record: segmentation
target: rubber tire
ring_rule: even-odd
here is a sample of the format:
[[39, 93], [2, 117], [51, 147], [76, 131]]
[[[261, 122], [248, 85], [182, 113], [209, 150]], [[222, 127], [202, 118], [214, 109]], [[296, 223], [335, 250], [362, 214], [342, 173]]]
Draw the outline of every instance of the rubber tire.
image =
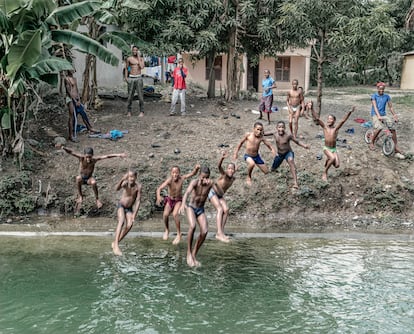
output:
[[389, 156], [393, 154], [395, 149], [395, 145], [393, 139], [389, 137], [388, 137], [384, 139], [382, 149], [383, 153], [385, 156]]
[[368, 144], [372, 143], [371, 142], [371, 139], [374, 133], [374, 130], [371, 128], [370, 128], [366, 130], [364, 137], [365, 142]]

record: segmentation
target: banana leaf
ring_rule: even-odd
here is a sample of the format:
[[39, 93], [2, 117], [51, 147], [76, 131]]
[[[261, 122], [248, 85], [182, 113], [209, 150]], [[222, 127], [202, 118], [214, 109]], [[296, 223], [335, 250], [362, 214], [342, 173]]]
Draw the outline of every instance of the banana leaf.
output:
[[52, 39], [56, 42], [70, 44], [81, 51], [87, 53], [91, 54], [95, 56], [101, 60], [114, 66], [117, 66], [119, 62], [118, 58], [99, 43], [96, 41], [79, 33], [73, 31], [67, 30], [52, 30]]
[[52, 25], [61, 26], [67, 25], [71, 23], [84, 17], [89, 16], [95, 11], [100, 8], [101, 4], [95, 1], [84, 1], [82, 2], [76, 3], [66, 6], [62, 6], [55, 9], [46, 20], [47, 23]]

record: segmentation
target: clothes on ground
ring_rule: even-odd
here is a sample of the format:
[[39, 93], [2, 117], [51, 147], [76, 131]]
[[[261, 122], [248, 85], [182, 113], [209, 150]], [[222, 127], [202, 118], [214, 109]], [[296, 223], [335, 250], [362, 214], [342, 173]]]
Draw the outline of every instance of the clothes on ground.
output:
[[113, 129], [115, 130], [111, 130], [107, 133], [103, 134], [91, 134], [87, 137], [92, 138], [97, 138], [114, 140], [115, 141], [121, 138], [130, 131], [126, 130], [119, 130]]

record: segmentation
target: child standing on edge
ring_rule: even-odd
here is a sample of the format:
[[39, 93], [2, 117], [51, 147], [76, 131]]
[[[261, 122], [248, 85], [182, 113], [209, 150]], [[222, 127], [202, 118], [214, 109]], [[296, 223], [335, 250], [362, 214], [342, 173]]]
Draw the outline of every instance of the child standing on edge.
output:
[[228, 242], [230, 241], [229, 237], [225, 235], [224, 231], [224, 227], [227, 221], [229, 210], [226, 200], [224, 199], [224, 195], [233, 183], [235, 179], [234, 174], [236, 170], [236, 167], [234, 163], [228, 163], [226, 170], [223, 169], [222, 164], [223, 161], [228, 155], [226, 151], [224, 151], [219, 161], [218, 166], [221, 175], [213, 185], [209, 193], [208, 197], [211, 203], [213, 204], [217, 211], [217, 216], [216, 220], [217, 224], [217, 228], [216, 239], [224, 242]]
[[355, 110], [355, 107], [352, 108], [339, 123], [338, 125], [335, 125], [336, 117], [332, 115], [328, 115], [326, 124], [317, 116], [313, 108], [312, 110], [314, 118], [323, 129], [325, 138], [324, 153], [326, 156], [325, 169], [322, 178], [323, 181], [327, 181], [327, 176], [328, 170], [333, 164], [336, 169], [340, 166], [340, 162], [336, 147], [336, 141], [339, 130], [350, 116]]
[[[189, 224], [187, 253], [187, 264], [191, 267], [200, 266], [200, 262], [195, 259], [198, 252], [205, 240], [208, 232], [207, 220], [204, 208], [205, 202], [206, 201], [210, 190], [214, 182], [210, 178], [210, 171], [208, 167], [203, 166], [200, 171], [199, 177], [196, 179], [191, 181], [183, 197], [180, 213], [183, 214], [185, 210]], [[200, 230], [199, 235], [193, 247], [194, 234], [196, 229], [196, 223], [198, 223]], [[191, 195], [191, 199], [188, 205], [186, 204], [187, 198]]]
[[277, 154], [274, 158], [271, 170], [274, 171], [279, 167], [285, 159], [289, 165], [290, 170], [294, 181], [293, 188], [297, 189], [299, 188], [297, 178], [296, 168], [294, 160], [294, 153], [290, 145], [290, 141], [292, 141], [306, 149], [310, 149], [309, 145], [301, 143], [290, 134], [286, 134], [286, 126], [284, 121], [279, 121], [276, 128], [277, 132], [273, 134], [276, 143], [277, 149]]
[[264, 138], [264, 130], [262, 122], [254, 122], [253, 132], [246, 133], [238, 145], [234, 153], [234, 160], [237, 160], [238, 152], [245, 142], [246, 144], [246, 148], [244, 158], [246, 160], [248, 167], [248, 175], [246, 181], [246, 183], [250, 186], [252, 182], [252, 172], [254, 167], [256, 166], [266, 175], [269, 171], [267, 167], [259, 154], [259, 149], [261, 143], [265, 144], [272, 152], [273, 157], [276, 153], [276, 152], [272, 145]]
[[[180, 242], [182, 236], [180, 228], [179, 211], [181, 206], [182, 200], [182, 190], [183, 182], [187, 179], [194, 176], [200, 168], [200, 164], [197, 164], [191, 173], [183, 175], [180, 174], [180, 168], [177, 166], [172, 167], [171, 172], [171, 176], [169, 177], [157, 188], [156, 193], [157, 200], [156, 202], [159, 207], [164, 200], [163, 220], [165, 227], [165, 231], [163, 235], [163, 240], [168, 240], [169, 234], [169, 217], [172, 213], [175, 223], [177, 231], [177, 235], [173, 242], [174, 246]], [[163, 199], [161, 195], [161, 190], [166, 187], [168, 187], [168, 195]]]
[[115, 255], [121, 256], [122, 253], [119, 247], [119, 243], [127, 234], [131, 229], [138, 212], [140, 204], [142, 189], [141, 184], [137, 183], [137, 172], [133, 170], [129, 170], [128, 173], [123, 176], [116, 186], [116, 192], [123, 188], [123, 191], [117, 207], [117, 214], [118, 222], [115, 234], [115, 239], [112, 244], [112, 248]]
[[270, 114], [272, 111], [273, 97], [273, 93], [272, 88], [276, 88], [276, 84], [272, 77], [270, 76], [270, 72], [267, 68], [265, 71], [264, 69], [264, 78], [262, 81], [262, 86], [263, 90], [261, 100], [259, 107], [260, 116], [259, 119], [262, 119], [263, 115], [263, 112], [267, 114], [268, 122], [269, 125], [270, 123]]
[[76, 181], [78, 196], [75, 214], [79, 214], [81, 206], [83, 201], [82, 186], [84, 184], [93, 186], [92, 187], [95, 195], [97, 208], [100, 209], [103, 205], [99, 199], [98, 194], [98, 190], [95, 178], [93, 176], [95, 165], [98, 161], [102, 160], [116, 157], [120, 157], [124, 158], [127, 157], [126, 153], [104, 155], [100, 156], [94, 156], [93, 148], [89, 147], [85, 148], [83, 154], [76, 152], [69, 148], [62, 146], [63, 150], [79, 159], [79, 163], [80, 175], [76, 176]]

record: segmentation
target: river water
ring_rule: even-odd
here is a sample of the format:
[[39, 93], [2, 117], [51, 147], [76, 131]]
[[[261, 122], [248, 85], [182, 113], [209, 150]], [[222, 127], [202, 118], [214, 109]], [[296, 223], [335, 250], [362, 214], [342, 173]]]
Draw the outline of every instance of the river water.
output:
[[237, 238], [230, 244], [223, 244], [209, 238], [201, 248], [198, 259], [203, 263], [199, 268], [189, 268], [185, 261], [186, 243], [182, 242], [178, 247], [154, 237], [127, 238], [123, 244], [124, 257], [115, 257], [111, 252], [111, 239], [107, 237], [44, 236], [40, 237], [0, 237], [0, 333], [319, 333], [414, 333], [414, 242], [411, 238], [363, 236], [309, 237], [305, 235], [273, 238]]

